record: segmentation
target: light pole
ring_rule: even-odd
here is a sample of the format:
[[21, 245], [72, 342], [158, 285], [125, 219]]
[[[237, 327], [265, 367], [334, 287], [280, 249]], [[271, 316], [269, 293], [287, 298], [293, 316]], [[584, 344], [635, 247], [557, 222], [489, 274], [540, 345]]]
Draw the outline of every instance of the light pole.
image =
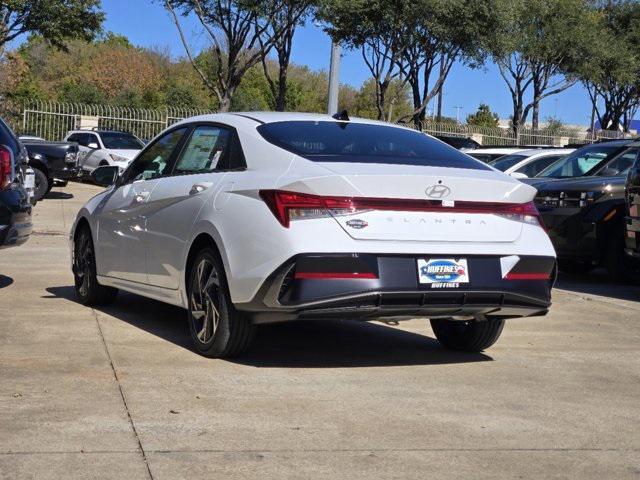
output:
[[327, 113], [330, 115], [334, 115], [338, 110], [339, 79], [339, 75], [341, 55], [341, 48], [339, 44], [334, 41], [332, 41], [331, 55], [329, 77], [329, 83], [328, 100]]
[[460, 112], [463, 107], [457, 106], [453, 108], [457, 109], [456, 110], [456, 120], [457, 124], [460, 124]]

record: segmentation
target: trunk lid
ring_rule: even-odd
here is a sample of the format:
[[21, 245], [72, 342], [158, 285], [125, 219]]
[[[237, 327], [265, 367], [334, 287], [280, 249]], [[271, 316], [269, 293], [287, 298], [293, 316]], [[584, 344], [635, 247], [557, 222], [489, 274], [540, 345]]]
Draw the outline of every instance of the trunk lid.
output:
[[415, 208], [404, 209], [396, 204], [393, 208], [377, 207], [358, 209], [353, 212], [332, 212], [336, 221], [353, 239], [422, 242], [472, 242], [477, 243], [514, 242], [521, 235], [522, 223], [512, 217], [485, 212], [478, 212], [459, 209], [462, 204], [512, 203], [519, 204], [531, 202], [536, 190], [502, 173], [492, 170], [459, 169], [438, 167], [327, 162], [318, 164], [335, 175], [321, 176], [301, 179], [281, 187], [282, 189], [323, 196], [360, 197], [371, 199], [415, 200], [426, 204], [430, 201], [439, 207], [420, 211]]

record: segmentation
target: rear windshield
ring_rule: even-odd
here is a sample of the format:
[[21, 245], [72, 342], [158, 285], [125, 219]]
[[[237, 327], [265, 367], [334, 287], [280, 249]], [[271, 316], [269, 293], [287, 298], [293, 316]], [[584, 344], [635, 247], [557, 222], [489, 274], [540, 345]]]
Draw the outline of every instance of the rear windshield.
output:
[[526, 159], [528, 157], [524, 155], [515, 154], [507, 155], [503, 156], [498, 159], [489, 162], [490, 165], [499, 170], [503, 172], [512, 167], [518, 163]]
[[258, 131], [268, 142], [313, 161], [322, 162], [389, 164], [444, 167], [489, 170], [488, 167], [440, 141], [418, 132], [406, 129], [380, 125], [324, 121], [287, 121], [266, 124], [259, 126]]
[[102, 132], [101, 137], [105, 148], [110, 149], [131, 149], [135, 150], [142, 149], [145, 145], [133, 135], [125, 133], [115, 132]]

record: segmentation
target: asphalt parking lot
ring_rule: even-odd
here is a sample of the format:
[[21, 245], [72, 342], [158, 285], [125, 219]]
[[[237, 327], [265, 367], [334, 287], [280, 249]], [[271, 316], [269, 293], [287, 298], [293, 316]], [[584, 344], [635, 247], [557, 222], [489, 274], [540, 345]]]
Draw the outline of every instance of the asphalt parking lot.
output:
[[57, 188], [35, 208], [35, 235], [22, 247], [0, 251], [0, 478], [111, 478], [115, 479], [236, 478], [241, 479], [324, 478], [429, 478], [640, 478], [640, 286], [606, 285], [600, 276], [560, 278], [550, 316], [510, 321], [498, 343], [484, 354], [457, 354], [440, 349], [426, 320], [413, 320], [394, 327], [376, 323], [329, 321], [262, 326], [250, 354], [233, 361], [209, 360], [190, 350], [187, 325], [182, 310], [123, 293], [114, 305], [97, 310], [75, 303], [66, 237], [77, 210], [99, 187], [72, 183], [66, 189]]

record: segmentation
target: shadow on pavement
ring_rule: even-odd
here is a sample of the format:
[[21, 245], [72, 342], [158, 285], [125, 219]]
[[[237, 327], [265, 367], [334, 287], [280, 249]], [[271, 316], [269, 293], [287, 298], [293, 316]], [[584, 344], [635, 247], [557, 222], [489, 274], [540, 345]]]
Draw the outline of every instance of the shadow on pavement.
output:
[[74, 198], [74, 195], [70, 193], [57, 191], [51, 191], [45, 195], [44, 199], [64, 199], [62, 200]]
[[10, 286], [14, 281], [11, 277], [3, 275], [0, 274], [0, 289], [3, 288]]
[[567, 291], [608, 297], [623, 300], [640, 302], [640, 284], [624, 283], [613, 283], [607, 280], [606, 274], [601, 270], [595, 270], [586, 274], [569, 274], [560, 272], [555, 288]]
[[[454, 352], [443, 349], [436, 340], [422, 335], [376, 323], [366, 322], [331, 320], [315, 320], [303, 322], [289, 322], [280, 324], [262, 325], [258, 328], [252, 346], [244, 356], [230, 360], [236, 363], [258, 367], [301, 368], [325, 368], [447, 364], [491, 361], [492, 357], [482, 354]], [[191, 342], [184, 310], [176, 307], [121, 291], [115, 304], [95, 309], [191, 351]], [[76, 302], [74, 288], [70, 286], [48, 287], [49, 298], [63, 298]]]

